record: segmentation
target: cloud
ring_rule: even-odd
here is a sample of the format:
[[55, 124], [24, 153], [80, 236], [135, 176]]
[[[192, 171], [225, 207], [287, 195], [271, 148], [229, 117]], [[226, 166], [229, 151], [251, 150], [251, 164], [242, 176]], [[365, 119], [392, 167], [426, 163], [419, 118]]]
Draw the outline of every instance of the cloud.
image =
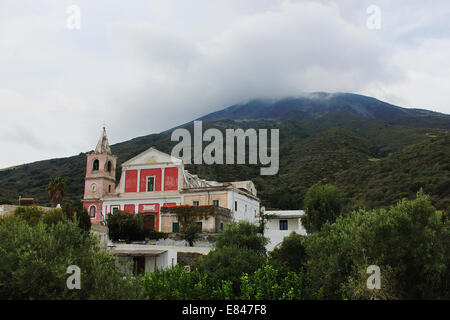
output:
[[373, 33], [357, 27], [343, 19], [337, 12], [336, 7], [313, 2], [297, 3], [284, 2], [278, 10], [245, 15], [229, 24], [227, 28], [205, 40], [195, 41], [188, 34], [167, 29], [162, 30], [150, 24], [118, 25], [111, 26], [110, 37], [122, 61], [133, 61], [117, 76], [118, 80], [132, 74], [132, 91], [114, 99], [122, 105], [128, 105], [119, 119], [125, 129], [133, 125], [147, 129], [146, 125], [154, 124], [156, 130], [162, 130], [236, 102], [256, 97], [280, 97], [308, 91], [360, 91], [377, 81], [392, 81], [401, 78], [401, 71], [387, 63], [385, 54], [391, 50]]
[[[41, 0], [31, 7], [28, 1], [3, 0], [0, 4], [0, 104], [3, 124], [0, 128], [0, 147], [8, 155], [0, 160], [0, 167], [48, 158], [67, 156], [92, 149], [98, 139], [102, 123], [106, 122], [110, 141], [114, 143], [139, 136], [162, 131], [233, 104], [253, 98], [277, 98], [313, 91], [346, 91], [371, 95], [389, 102], [412, 107], [423, 107], [449, 113], [450, 107], [448, 103], [450, 36], [444, 27], [449, 13], [445, 1], [437, 0], [433, 8], [421, 0], [393, 2], [384, 0], [377, 1], [382, 13], [382, 28], [378, 31], [366, 29], [367, 7], [372, 1], [347, 0], [295, 1], [254, 0], [194, 1], [169, 0], [161, 1], [135, 1], [131, 4], [119, 0], [101, 1], [63, 1]], [[72, 3], [81, 7], [81, 30], [75, 31], [66, 29], [66, 7]]]

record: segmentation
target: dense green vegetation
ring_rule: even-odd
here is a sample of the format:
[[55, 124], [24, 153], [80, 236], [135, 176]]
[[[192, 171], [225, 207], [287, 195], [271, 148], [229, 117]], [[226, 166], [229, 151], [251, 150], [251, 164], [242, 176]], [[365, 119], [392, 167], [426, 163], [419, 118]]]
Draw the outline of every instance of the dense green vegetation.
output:
[[[443, 221], [427, 197], [420, 191], [415, 200], [409, 201], [403, 200], [386, 209], [353, 211], [338, 218], [334, 224], [326, 224], [319, 233], [311, 235], [305, 243], [308, 260], [306, 268], [307, 279], [306, 290], [308, 296], [327, 299], [364, 299], [376, 297], [384, 299], [448, 299], [450, 294], [449, 288], [450, 274], [450, 220]], [[381, 269], [382, 278], [381, 289], [374, 291], [368, 290], [365, 284], [367, 277], [366, 270], [369, 265], [378, 265]]]
[[129, 243], [133, 241], [142, 241], [146, 238], [150, 239], [154, 239], [167, 238], [168, 234], [166, 233], [154, 231], [153, 229], [145, 227], [143, 214], [131, 214], [128, 212], [117, 210], [112, 213], [108, 213], [107, 218], [108, 235], [111, 240], [115, 242], [120, 240]]
[[363, 205], [370, 207], [379, 207], [394, 203], [401, 198], [412, 198], [416, 192], [422, 188], [425, 193], [429, 194], [434, 205], [439, 209], [444, 210], [450, 208], [450, 136], [446, 133], [435, 137], [431, 137], [420, 143], [403, 148], [402, 150], [376, 162], [369, 162], [358, 168], [352, 168], [336, 175], [335, 182], [343, 191], [347, 197], [357, 200]]
[[269, 264], [271, 265], [282, 274], [286, 275], [290, 272], [298, 273], [299, 272], [304, 272], [306, 265], [307, 259], [306, 250], [304, 244], [307, 240], [307, 236], [302, 235], [292, 232], [290, 235], [284, 238], [280, 246], [277, 247], [269, 253]]
[[[18, 209], [14, 215], [0, 219], [0, 298], [7, 299], [247, 299], [450, 299], [450, 221], [433, 207], [428, 196], [419, 191], [415, 200], [403, 200], [385, 209], [359, 210], [343, 213], [334, 223], [326, 222], [319, 231], [307, 236], [293, 234], [285, 238], [282, 245], [267, 255], [265, 251], [266, 239], [258, 232], [259, 228], [246, 222], [230, 223], [218, 238], [216, 248], [207, 255], [200, 258], [191, 272], [186, 272], [179, 266], [132, 277], [126, 276], [116, 264], [113, 257], [99, 247], [97, 239], [64, 216], [61, 209], [55, 209], [43, 214], [38, 209], [31, 207]], [[68, 265], [78, 265], [81, 270], [81, 290], [68, 290], [66, 286]], [[366, 270], [369, 265], [379, 265], [381, 273], [381, 288], [372, 290], [366, 287], [368, 276]]]
[[87, 232], [91, 229], [91, 223], [89, 214], [80, 201], [75, 201], [71, 202], [66, 202], [61, 209], [55, 208], [48, 211], [34, 205], [32, 206], [27, 206], [17, 207], [14, 212], [14, 217], [19, 217], [31, 225], [36, 225], [41, 220], [48, 224], [55, 224], [59, 222], [71, 221], [77, 224], [79, 228]]
[[263, 266], [265, 261], [266, 253], [265, 245], [267, 244], [267, 239], [258, 233], [258, 226], [245, 222], [236, 223], [232, 221], [218, 237], [215, 244], [216, 248], [205, 257], [202, 258], [199, 265], [199, 270], [208, 275], [208, 282], [211, 287], [223, 281], [228, 281], [232, 284], [231, 289], [235, 295], [239, 295], [242, 275], [252, 273]]
[[[260, 248], [261, 241], [255, 230], [246, 233], [236, 232], [249, 226], [234, 224], [224, 231], [219, 247], [199, 262], [198, 268], [188, 274], [177, 268], [156, 272], [144, 277], [144, 296], [148, 298], [165, 299], [352, 299], [449, 299], [450, 263], [450, 221], [442, 217], [431, 204], [428, 197], [420, 191], [415, 200], [403, 200], [386, 209], [353, 211], [342, 215], [333, 223], [327, 222], [320, 231], [308, 236], [302, 236], [294, 233], [285, 238], [281, 246], [273, 251], [263, 260], [253, 261], [258, 251], [250, 250], [251, 247]], [[373, 290], [367, 288], [367, 280], [369, 276], [366, 271], [369, 265], [376, 265], [380, 267], [381, 275], [381, 288]], [[237, 247], [238, 242], [250, 244]], [[246, 259], [253, 260], [251, 265], [246, 263]]]
[[[61, 209], [54, 209], [49, 212], [40, 214], [39, 209], [25, 208], [18, 211], [13, 215], [0, 219], [0, 276], [0, 299], [125, 299], [136, 295], [136, 287], [131, 281], [123, 279], [123, 275], [116, 267], [114, 258], [100, 247], [96, 238], [80, 228], [75, 222], [65, 219]], [[81, 290], [68, 290], [66, 283], [68, 277], [67, 268], [72, 265], [79, 266], [81, 273]]]
[[326, 222], [333, 223], [340, 214], [341, 214], [343, 205], [343, 200], [339, 191], [334, 185], [318, 183], [309, 188], [305, 196], [304, 202], [305, 214], [301, 219], [303, 225], [308, 233], [318, 232]]

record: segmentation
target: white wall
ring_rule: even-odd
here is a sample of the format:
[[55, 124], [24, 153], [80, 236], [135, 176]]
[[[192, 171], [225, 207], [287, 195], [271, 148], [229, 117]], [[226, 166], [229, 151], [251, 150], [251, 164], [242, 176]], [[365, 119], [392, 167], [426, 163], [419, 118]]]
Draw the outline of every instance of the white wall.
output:
[[[177, 251], [173, 250], [168, 250], [157, 257], [156, 264], [158, 269], [164, 269], [169, 267], [174, 266], [177, 264]], [[145, 263], [145, 267], [146, 273], [155, 271], [155, 257], [146, 257]]]
[[[280, 244], [283, 241], [284, 237], [289, 236], [291, 232], [295, 232], [302, 235], [307, 235], [306, 231], [302, 225], [299, 218], [272, 218], [266, 222], [264, 234], [265, 237], [269, 238], [269, 242], [266, 246], [267, 251], [272, 251], [276, 245]], [[280, 230], [280, 220], [288, 220], [288, 230]]]
[[[167, 250], [167, 251], [158, 256], [156, 263], [158, 269], [164, 269], [173, 266], [177, 264], [177, 250]], [[132, 273], [133, 269], [133, 257], [117, 257], [116, 263], [124, 272]], [[145, 257], [145, 272], [147, 273], [155, 271], [155, 257]]]
[[[229, 208], [232, 212], [234, 221], [247, 221], [252, 223], [256, 223], [258, 219], [255, 218], [255, 214], [259, 214], [259, 202], [246, 196], [231, 190], [229, 200]], [[237, 210], [235, 210], [235, 201], [237, 201]]]

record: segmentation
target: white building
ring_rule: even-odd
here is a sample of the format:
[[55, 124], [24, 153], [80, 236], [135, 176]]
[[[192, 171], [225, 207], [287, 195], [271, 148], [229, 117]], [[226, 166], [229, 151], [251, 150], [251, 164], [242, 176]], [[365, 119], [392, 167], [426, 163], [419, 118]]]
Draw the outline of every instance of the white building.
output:
[[117, 263], [122, 270], [128, 273], [138, 274], [143, 273], [150, 273], [158, 269], [164, 269], [175, 266], [178, 262], [177, 259], [179, 253], [186, 253], [206, 255], [210, 252], [211, 248], [187, 247], [163, 246], [128, 244], [118, 244], [109, 247], [109, 252], [117, 257]]
[[266, 223], [265, 227], [264, 234], [270, 241], [266, 247], [267, 251], [272, 251], [275, 247], [281, 243], [285, 237], [290, 235], [293, 231], [301, 235], [305, 235], [307, 234], [305, 229], [301, 223], [301, 216], [306, 213], [302, 210], [283, 210], [281, 211], [265, 211], [265, 214], [270, 216]]

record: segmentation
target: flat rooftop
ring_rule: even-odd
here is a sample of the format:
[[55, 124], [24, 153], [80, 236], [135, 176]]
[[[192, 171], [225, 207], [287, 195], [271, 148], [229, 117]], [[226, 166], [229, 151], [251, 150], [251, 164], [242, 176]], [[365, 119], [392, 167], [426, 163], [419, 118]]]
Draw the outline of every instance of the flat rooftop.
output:
[[141, 255], [144, 256], [152, 256], [159, 255], [169, 250], [173, 250], [177, 252], [190, 253], [197, 253], [206, 255], [213, 249], [206, 247], [193, 247], [171, 246], [152, 245], [126, 244], [114, 244], [114, 246], [109, 246], [108, 248], [111, 253], [120, 255], [137, 256]]
[[276, 211], [265, 211], [265, 214], [273, 215], [273, 216], [281, 218], [299, 218], [306, 213], [302, 210], [278, 210]]

